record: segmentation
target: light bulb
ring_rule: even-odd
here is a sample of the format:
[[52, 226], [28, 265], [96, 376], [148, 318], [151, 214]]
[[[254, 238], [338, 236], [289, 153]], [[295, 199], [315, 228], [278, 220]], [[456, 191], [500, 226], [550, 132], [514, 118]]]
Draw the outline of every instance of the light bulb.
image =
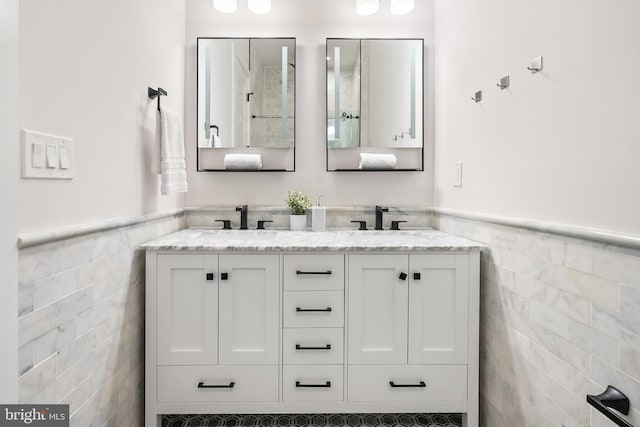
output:
[[390, 10], [392, 14], [397, 15], [403, 15], [413, 10], [414, 6], [414, 0], [391, 0], [390, 5]]
[[237, 7], [237, 0], [213, 0], [213, 5], [215, 9], [222, 13], [232, 13], [236, 11]]
[[248, 7], [251, 12], [258, 14], [265, 14], [270, 12], [271, 8], [271, 0], [248, 0]]
[[356, 10], [359, 15], [367, 16], [373, 14], [377, 12], [379, 8], [379, 0], [356, 0]]

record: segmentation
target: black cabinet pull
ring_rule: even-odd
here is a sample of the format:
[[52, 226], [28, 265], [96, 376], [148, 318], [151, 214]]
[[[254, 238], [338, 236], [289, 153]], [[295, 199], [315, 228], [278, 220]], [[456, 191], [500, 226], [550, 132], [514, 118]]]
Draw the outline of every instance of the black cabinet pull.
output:
[[202, 388], [234, 388], [235, 384], [235, 382], [231, 382], [227, 385], [205, 385], [204, 382], [199, 382], [197, 386], [197, 388], [201, 389]]
[[296, 388], [330, 388], [331, 386], [331, 382], [327, 380], [325, 384], [303, 384], [299, 381], [296, 381], [295, 384]]
[[326, 344], [325, 346], [318, 347], [308, 346], [310, 347], [304, 346], [304, 347], [298, 344], [296, 344], [295, 347], [296, 350], [331, 350], [331, 346], [330, 344]]
[[395, 382], [390, 380], [389, 385], [393, 388], [425, 388], [427, 384], [423, 381], [421, 381], [417, 384], [395, 384]]
[[228, 280], [228, 273], [221, 273], [220, 276], [220, 280]]
[[416, 280], [421, 280], [421, 273], [413, 273], [413, 279]]
[[402, 271], [399, 275], [399, 279], [403, 281], [405, 281], [407, 277], [407, 274], [403, 272]]
[[325, 271], [303, 271], [297, 270], [296, 273], [296, 275], [331, 275], [332, 273], [332, 271], [331, 270]]
[[332, 312], [332, 308], [330, 307], [329, 307], [322, 309], [304, 309], [300, 307], [296, 307], [296, 312]]
[[206, 273], [206, 280], [209, 281], [213, 281], [214, 279], [214, 273]]

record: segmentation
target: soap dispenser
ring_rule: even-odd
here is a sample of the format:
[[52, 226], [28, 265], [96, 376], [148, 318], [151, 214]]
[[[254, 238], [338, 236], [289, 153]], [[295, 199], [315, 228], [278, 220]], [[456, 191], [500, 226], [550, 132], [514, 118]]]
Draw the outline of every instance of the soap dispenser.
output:
[[317, 205], [311, 208], [312, 212], [312, 232], [321, 232], [326, 230], [326, 207], [322, 205], [321, 200], [323, 196], [319, 196], [318, 200]]

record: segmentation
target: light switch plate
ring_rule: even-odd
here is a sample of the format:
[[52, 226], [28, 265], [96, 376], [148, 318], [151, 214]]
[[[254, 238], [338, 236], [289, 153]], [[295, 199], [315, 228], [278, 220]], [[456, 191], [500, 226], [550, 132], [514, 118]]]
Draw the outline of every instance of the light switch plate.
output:
[[74, 164], [73, 139], [35, 132], [27, 130], [22, 130], [22, 178], [45, 179], [72, 179], [74, 176]]
[[461, 162], [454, 162], [454, 181], [453, 185], [456, 187], [461, 187], [462, 185], [462, 169], [463, 163]]

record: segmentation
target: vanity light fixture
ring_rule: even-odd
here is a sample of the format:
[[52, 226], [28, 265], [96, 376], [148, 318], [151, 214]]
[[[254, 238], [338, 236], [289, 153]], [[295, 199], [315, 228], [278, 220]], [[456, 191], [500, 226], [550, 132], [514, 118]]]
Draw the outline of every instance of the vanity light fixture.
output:
[[251, 12], [258, 14], [266, 14], [270, 12], [271, 8], [271, 0], [248, 0], [248, 7]]
[[222, 13], [226, 13], [227, 14], [235, 12], [237, 8], [237, 0], [213, 0], [213, 5], [215, 9]]
[[377, 12], [379, 8], [379, 0], [356, 0], [356, 10], [359, 15], [368, 16], [373, 14]]
[[391, 0], [390, 5], [390, 10], [392, 14], [397, 15], [403, 15], [408, 13], [413, 10], [414, 6], [414, 0]]

